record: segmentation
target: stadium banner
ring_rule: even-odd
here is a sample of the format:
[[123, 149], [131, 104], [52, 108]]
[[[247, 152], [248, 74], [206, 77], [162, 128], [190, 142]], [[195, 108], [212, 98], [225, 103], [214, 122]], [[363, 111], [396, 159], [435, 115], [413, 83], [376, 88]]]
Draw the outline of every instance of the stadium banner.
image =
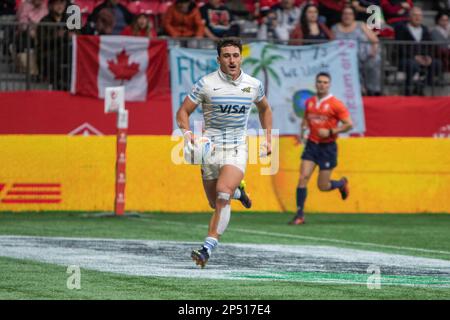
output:
[[166, 40], [151, 40], [145, 37], [123, 36], [74, 36], [73, 43], [73, 49], [71, 93], [81, 95], [100, 98], [105, 98], [105, 87], [125, 86], [125, 97], [127, 101], [144, 101], [170, 90], [168, 86], [167, 44]]
[[[0, 134], [29, 134], [112, 135], [116, 133], [114, 115], [105, 115], [103, 101], [95, 98], [73, 95], [67, 92], [59, 91], [34, 91], [24, 92], [0, 92]], [[366, 127], [365, 137], [450, 137], [450, 97], [390, 97], [363, 97], [365, 113]], [[133, 135], [168, 135], [172, 133], [173, 122], [170, 91], [145, 102], [127, 102], [126, 107], [129, 111], [130, 123], [128, 134]], [[405, 122], [405, 115], [409, 117]]]
[[[351, 189], [350, 197], [344, 202], [336, 192], [322, 193], [313, 185], [308, 191], [307, 212], [346, 213], [450, 213], [450, 171], [450, 139], [420, 138], [355, 138], [338, 140], [339, 152], [338, 166], [334, 175], [338, 177], [344, 175], [349, 178]], [[0, 135], [0, 148], [2, 152], [2, 165], [0, 169], [0, 211], [114, 211], [116, 138], [112, 135], [91, 137], [56, 135]], [[126, 211], [199, 212], [211, 212], [203, 190], [199, 165], [174, 164], [170, 157], [182, 141], [181, 136], [174, 140], [171, 136], [129, 136], [127, 144]], [[298, 180], [298, 170], [303, 146], [296, 144], [295, 137], [282, 137], [280, 143], [280, 165], [277, 175], [260, 175], [265, 164], [248, 164], [246, 175], [247, 187], [253, 199], [252, 211], [266, 212], [295, 211], [295, 192]], [[232, 201], [233, 210], [244, 210], [239, 201]], [[310, 180], [317, 181], [317, 170]]]
[[450, 97], [411, 97], [394, 96], [390, 97], [365, 97], [364, 101], [367, 130], [364, 136], [377, 137], [423, 137], [450, 138]]
[[[365, 130], [364, 112], [359, 77], [357, 54], [357, 43], [351, 40], [335, 41], [323, 44], [304, 46], [295, 46], [275, 45], [264, 42], [252, 43], [244, 46], [243, 53], [244, 58], [242, 67], [245, 72], [259, 79], [263, 82], [267, 96], [273, 110], [273, 127], [279, 129], [282, 135], [298, 134], [301, 119], [304, 113], [306, 99], [315, 94], [315, 77], [318, 72], [323, 71], [329, 72], [332, 76], [331, 92], [345, 103], [350, 112], [354, 122], [352, 133], [363, 134]], [[203, 76], [216, 70], [218, 66], [216, 59], [218, 53], [214, 50], [184, 49], [173, 47], [170, 51], [173, 127], [177, 128], [175, 114], [185, 97], [190, 91], [194, 83]], [[259, 128], [259, 121], [256, 108], [253, 108], [249, 120], [248, 129]], [[191, 121], [202, 121], [202, 115], [199, 107], [191, 117]]]
[[[28, 91], [25, 95], [21, 92], [0, 92], [0, 99], [2, 107], [0, 107], [0, 134], [51, 134], [74, 135], [116, 135], [116, 114], [105, 114], [103, 101], [96, 98], [72, 95], [68, 92], [60, 91]], [[126, 102], [126, 108], [129, 112], [129, 125], [128, 134], [157, 135], [170, 135], [172, 131], [172, 120], [169, 91], [164, 94], [160, 94], [149, 101], [141, 102]]]

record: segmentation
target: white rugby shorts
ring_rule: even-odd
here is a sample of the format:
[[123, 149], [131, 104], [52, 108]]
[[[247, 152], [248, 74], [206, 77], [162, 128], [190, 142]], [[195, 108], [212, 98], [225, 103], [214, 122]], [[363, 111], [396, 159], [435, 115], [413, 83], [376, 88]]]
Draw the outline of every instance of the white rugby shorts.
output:
[[218, 178], [220, 170], [224, 165], [232, 165], [236, 167], [240, 170], [245, 174], [248, 156], [248, 149], [246, 144], [241, 144], [236, 146], [224, 148], [216, 148], [211, 155], [210, 159], [205, 159], [205, 163], [201, 165], [202, 180], [213, 180]]

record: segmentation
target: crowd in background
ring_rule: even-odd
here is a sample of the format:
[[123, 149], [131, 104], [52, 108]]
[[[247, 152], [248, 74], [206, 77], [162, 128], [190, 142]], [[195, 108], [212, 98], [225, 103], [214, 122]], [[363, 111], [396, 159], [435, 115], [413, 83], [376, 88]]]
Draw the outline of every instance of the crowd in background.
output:
[[[215, 0], [201, 1], [187, 0], [161, 1], [159, 5], [166, 4], [164, 11], [151, 12], [140, 9], [145, 1], [115, 0], [105, 0], [97, 4], [84, 19], [82, 29], [77, 31], [70, 31], [63, 27], [56, 29], [41, 31], [47, 27], [39, 22], [63, 22], [67, 20], [66, 7], [72, 4], [69, 0], [1, 0], [0, 14], [15, 14], [20, 24], [18, 30], [19, 38], [27, 36], [31, 37], [31, 47], [40, 46], [42, 50], [36, 52], [47, 53], [60, 47], [53, 44], [55, 38], [65, 45], [72, 33], [95, 35], [129, 35], [149, 37], [161, 36], [216, 40], [226, 36], [246, 36], [245, 21], [254, 21], [257, 28], [253, 36], [261, 40], [272, 40], [294, 45], [304, 45], [337, 39], [354, 39], [359, 41], [359, 60], [364, 93], [368, 95], [379, 95], [381, 79], [379, 38], [414, 41], [418, 45], [402, 52], [398, 67], [406, 73], [407, 89], [404, 94], [418, 94], [409, 86], [416, 77], [422, 77], [424, 82], [429, 82], [443, 70], [450, 71], [450, 45], [443, 42], [450, 41], [450, 27], [449, 22], [450, 0], [433, 1], [437, 13], [434, 26], [428, 27], [423, 24], [423, 11], [415, 6], [412, 0], [289, 0], [227, 1]], [[382, 28], [374, 29], [367, 25], [368, 17], [367, 8], [372, 5], [378, 5], [382, 10]], [[436, 59], [421, 42], [430, 40], [442, 41], [439, 50], [443, 59]], [[22, 39], [16, 49], [19, 53], [24, 50], [26, 41]], [[45, 59], [38, 59], [43, 65], [50, 64]], [[75, 4], [92, 0], [72, 0]]]

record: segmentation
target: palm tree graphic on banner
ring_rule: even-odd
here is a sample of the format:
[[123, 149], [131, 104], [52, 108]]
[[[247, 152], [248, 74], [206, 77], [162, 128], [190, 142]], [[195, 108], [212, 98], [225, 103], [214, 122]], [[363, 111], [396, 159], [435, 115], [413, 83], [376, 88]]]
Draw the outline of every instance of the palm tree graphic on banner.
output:
[[261, 57], [258, 59], [253, 57], [249, 57], [244, 60], [243, 65], [250, 65], [254, 67], [252, 74], [253, 77], [257, 77], [262, 70], [264, 80], [263, 78], [264, 87], [266, 91], [266, 96], [268, 96], [269, 90], [269, 78], [273, 78], [279, 87], [281, 84], [280, 78], [276, 72], [271, 66], [276, 61], [284, 59], [281, 55], [270, 55], [269, 49], [274, 49], [277, 47], [272, 44], [268, 44], [263, 47], [261, 53]]

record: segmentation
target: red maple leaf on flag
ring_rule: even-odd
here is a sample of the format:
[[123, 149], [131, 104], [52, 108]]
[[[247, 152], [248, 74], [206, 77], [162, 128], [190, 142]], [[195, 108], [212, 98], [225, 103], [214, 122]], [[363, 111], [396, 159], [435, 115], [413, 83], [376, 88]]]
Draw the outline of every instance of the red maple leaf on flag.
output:
[[122, 80], [122, 84], [124, 80], [131, 80], [139, 71], [139, 64], [134, 62], [129, 65], [129, 56], [124, 48], [122, 51], [116, 55], [117, 63], [112, 59], [107, 61], [109, 70], [114, 74], [116, 80]]

